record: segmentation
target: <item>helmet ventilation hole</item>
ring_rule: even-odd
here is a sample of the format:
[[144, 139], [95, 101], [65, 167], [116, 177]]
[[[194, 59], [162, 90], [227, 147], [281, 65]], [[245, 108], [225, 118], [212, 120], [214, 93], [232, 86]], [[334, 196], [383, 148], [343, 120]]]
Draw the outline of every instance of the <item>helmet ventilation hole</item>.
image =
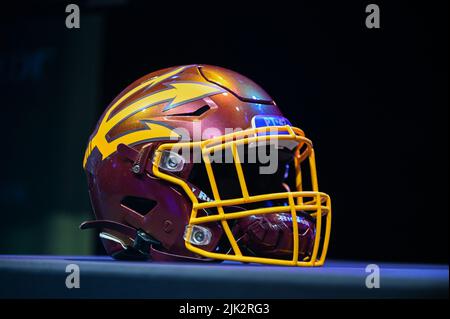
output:
[[145, 198], [132, 196], [127, 196], [122, 199], [121, 204], [121, 205], [134, 211], [144, 216], [148, 213], [156, 206], [157, 202], [153, 200]]
[[210, 109], [210, 107], [209, 105], [205, 105], [192, 112], [183, 113], [169, 114], [166, 116], [200, 116], [206, 112]]

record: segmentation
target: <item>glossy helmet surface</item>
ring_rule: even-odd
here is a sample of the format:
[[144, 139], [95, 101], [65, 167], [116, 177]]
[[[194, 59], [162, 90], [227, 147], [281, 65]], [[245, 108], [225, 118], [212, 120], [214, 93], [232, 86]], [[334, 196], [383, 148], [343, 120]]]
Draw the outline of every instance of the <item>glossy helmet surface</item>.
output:
[[237, 73], [220, 67], [205, 65], [188, 65], [169, 68], [148, 74], [128, 86], [106, 109], [89, 140], [83, 163], [87, 176], [90, 197], [96, 219], [82, 224], [81, 229], [97, 228], [107, 253], [116, 258], [164, 261], [218, 261], [227, 260], [298, 266], [317, 266], [323, 264], [327, 252], [331, 223], [331, 205], [329, 195], [319, 192], [312, 143], [299, 128], [293, 127], [266, 92], [251, 80]]

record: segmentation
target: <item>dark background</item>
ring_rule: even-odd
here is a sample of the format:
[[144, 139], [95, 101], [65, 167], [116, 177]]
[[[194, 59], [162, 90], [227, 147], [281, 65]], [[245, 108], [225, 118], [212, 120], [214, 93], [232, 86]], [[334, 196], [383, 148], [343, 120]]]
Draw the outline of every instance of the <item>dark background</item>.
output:
[[314, 142], [317, 152], [320, 188], [332, 196], [334, 217], [329, 257], [336, 259], [448, 263], [448, 2], [374, 1], [381, 9], [381, 29], [367, 29], [365, 7], [372, 2], [358, 1], [302, 2], [298, 4], [277, 2], [247, 4], [235, 3], [157, 5], [156, 1], [140, 2], [123, 0], [105, 1], [77, 1], [81, 10], [81, 29], [65, 29], [65, 1], [22, 2], [11, 7], [2, 3], [0, 26], [0, 74], [2, 139], [0, 187], [0, 253], [41, 254], [82, 254], [103, 253], [92, 233], [78, 231], [78, 223], [90, 217], [90, 207], [82, 164], [85, 144], [98, 118], [106, 106], [123, 88], [142, 75], [164, 67], [195, 63], [219, 65], [246, 75], [266, 89], [293, 124], [302, 128]]

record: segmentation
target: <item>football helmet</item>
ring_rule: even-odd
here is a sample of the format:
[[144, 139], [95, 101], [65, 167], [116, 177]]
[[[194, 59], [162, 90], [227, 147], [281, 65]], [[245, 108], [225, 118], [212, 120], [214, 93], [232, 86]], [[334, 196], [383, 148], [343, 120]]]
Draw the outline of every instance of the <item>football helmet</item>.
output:
[[296, 266], [319, 266], [324, 264], [330, 237], [331, 219], [331, 201], [328, 195], [319, 191], [313, 146], [302, 130], [291, 125], [268, 94], [251, 80], [235, 72], [219, 67], [207, 65], [188, 65], [168, 68], [148, 74], [131, 84], [114, 99], [104, 112], [89, 140], [82, 165], [87, 173], [89, 194], [96, 219], [81, 224], [81, 229], [96, 228], [108, 254], [118, 259], [168, 261], [234, 261]]

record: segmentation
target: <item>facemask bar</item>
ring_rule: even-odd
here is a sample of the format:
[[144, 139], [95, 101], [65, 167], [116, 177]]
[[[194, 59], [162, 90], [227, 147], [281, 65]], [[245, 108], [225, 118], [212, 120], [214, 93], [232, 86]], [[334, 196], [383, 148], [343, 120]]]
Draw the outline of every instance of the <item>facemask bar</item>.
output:
[[[212, 222], [220, 222], [233, 250], [234, 255], [206, 251], [186, 240], [185, 245], [191, 251], [207, 258], [211, 258], [244, 262], [252, 262], [279, 265], [300, 266], [322, 266], [325, 260], [330, 237], [331, 219], [331, 201], [328, 195], [318, 191], [317, 173], [315, 163], [315, 156], [311, 141], [304, 137], [303, 131], [297, 128], [286, 126], [277, 127], [273, 126], [250, 129], [212, 138], [204, 141], [192, 142], [166, 143], [159, 146], [153, 160], [153, 174], [162, 179], [181, 186], [192, 201], [192, 212], [185, 236], [187, 238], [191, 237], [192, 226]], [[309, 212], [316, 222], [316, 235], [310, 260], [299, 260], [299, 246], [298, 223], [292, 221], [293, 235], [293, 260], [248, 256], [243, 256], [227, 221], [252, 215], [282, 213], [290, 213], [293, 221], [297, 221], [297, 211]], [[237, 149], [239, 145], [270, 141], [275, 138], [279, 141], [285, 140], [297, 142], [294, 160], [296, 172], [295, 184], [297, 189], [293, 192], [271, 193], [251, 196], [248, 191], [239, 156]], [[207, 202], [199, 202], [187, 183], [181, 179], [163, 172], [159, 169], [163, 151], [170, 150], [174, 147], [181, 148], [185, 147], [200, 148], [213, 194], [214, 200]], [[227, 149], [231, 149], [243, 197], [221, 200], [210, 160], [211, 152]], [[222, 207], [280, 199], [287, 200], [288, 206], [266, 207], [231, 213], [225, 213]], [[309, 163], [312, 191], [303, 191], [301, 165], [307, 158]], [[212, 208], [217, 209], [218, 214], [206, 216], [197, 217], [197, 211]], [[325, 225], [324, 238], [321, 238], [322, 229]], [[323, 248], [318, 258], [319, 247]], [[305, 197], [311, 199], [305, 201]]]

